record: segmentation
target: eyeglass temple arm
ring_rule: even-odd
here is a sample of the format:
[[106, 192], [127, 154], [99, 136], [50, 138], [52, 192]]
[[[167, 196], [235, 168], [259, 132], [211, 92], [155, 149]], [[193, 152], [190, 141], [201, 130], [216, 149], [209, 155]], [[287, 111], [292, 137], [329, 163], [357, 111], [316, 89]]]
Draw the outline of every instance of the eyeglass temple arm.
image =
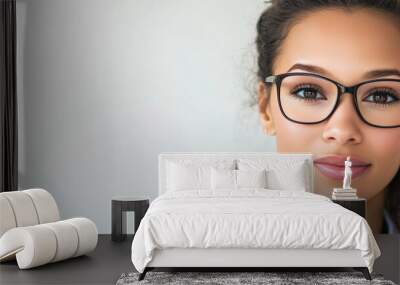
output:
[[267, 76], [265, 79], [265, 82], [268, 83], [274, 83], [276, 79], [276, 76], [274, 75], [269, 75], [271, 76]]

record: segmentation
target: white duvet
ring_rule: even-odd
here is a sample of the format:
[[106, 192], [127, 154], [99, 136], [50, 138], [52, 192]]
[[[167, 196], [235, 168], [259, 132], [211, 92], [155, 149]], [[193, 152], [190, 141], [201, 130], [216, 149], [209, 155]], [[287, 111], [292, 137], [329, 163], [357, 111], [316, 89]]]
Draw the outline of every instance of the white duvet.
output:
[[374, 260], [381, 254], [367, 221], [360, 216], [334, 203], [327, 197], [320, 195], [306, 192], [296, 191], [256, 189], [242, 189], [238, 191], [220, 191], [216, 192], [192, 190], [166, 193], [158, 197], [152, 202], [135, 235], [132, 245], [132, 261], [136, 269], [141, 273], [152, 258], [154, 250], [173, 247], [186, 248], [190, 247], [199, 248], [306, 248], [329, 249], [359, 249], [368, 269], [372, 272]]

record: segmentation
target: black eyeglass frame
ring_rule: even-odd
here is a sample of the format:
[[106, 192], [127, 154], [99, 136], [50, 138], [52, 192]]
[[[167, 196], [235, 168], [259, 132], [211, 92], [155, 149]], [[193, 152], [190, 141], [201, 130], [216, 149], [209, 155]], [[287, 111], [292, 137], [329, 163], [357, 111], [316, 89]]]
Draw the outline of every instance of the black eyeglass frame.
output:
[[[359, 108], [357, 100], [357, 92], [360, 86], [369, 83], [383, 81], [394, 81], [400, 83], [400, 79], [386, 78], [388, 79], [375, 79], [361, 82], [355, 85], [351, 86], [346, 86], [336, 81], [321, 75], [313, 73], [299, 72], [292, 72], [288, 73], [284, 73], [276, 75], [270, 75], [265, 78], [265, 83], [270, 84], [276, 83], [277, 89], [277, 94], [279, 106], [280, 110], [284, 117], [290, 121], [301, 124], [317, 124], [322, 122], [330, 118], [336, 110], [340, 102], [340, 98], [343, 94], [348, 93], [352, 94], [353, 104], [359, 117], [362, 121], [368, 125], [379, 128], [395, 128], [400, 127], [400, 125], [388, 126], [381, 126], [370, 123], [363, 117]], [[288, 117], [285, 113], [282, 107], [280, 96], [280, 92], [281, 84], [284, 78], [296, 75], [318, 77], [330, 81], [336, 85], [338, 90], [335, 104], [331, 112], [323, 119], [319, 121], [315, 122], [303, 122], [294, 120]]]

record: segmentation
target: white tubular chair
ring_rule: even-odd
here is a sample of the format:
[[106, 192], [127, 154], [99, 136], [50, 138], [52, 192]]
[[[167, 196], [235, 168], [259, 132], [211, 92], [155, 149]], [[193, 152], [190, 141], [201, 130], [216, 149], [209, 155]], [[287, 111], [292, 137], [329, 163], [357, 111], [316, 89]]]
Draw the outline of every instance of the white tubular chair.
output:
[[98, 233], [96, 225], [90, 220], [86, 218], [76, 218], [60, 221], [59, 211], [56, 202], [50, 193], [43, 189], [29, 189], [29, 190], [6, 192], [0, 193], [0, 262], [16, 259], [20, 269], [26, 269], [78, 256], [83, 255], [95, 249], [98, 239]]

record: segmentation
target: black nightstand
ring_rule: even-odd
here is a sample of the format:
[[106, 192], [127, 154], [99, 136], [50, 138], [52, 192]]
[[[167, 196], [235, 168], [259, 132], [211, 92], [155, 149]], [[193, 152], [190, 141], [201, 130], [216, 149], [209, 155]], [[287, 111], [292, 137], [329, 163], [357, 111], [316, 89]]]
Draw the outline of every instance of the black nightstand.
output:
[[112, 197], [112, 232], [111, 236], [113, 241], [122, 241], [126, 239], [126, 211], [134, 211], [135, 217], [135, 234], [140, 223], [146, 212], [149, 206], [149, 198], [125, 197], [119, 196], [121, 197]]
[[333, 202], [338, 204], [345, 208], [350, 210], [356, 213], [364, 218], [366, 218], [366, 199], [364, 198], [357, 198], [359, 199], [349, 200], [344, 200], [336, 199], [332, 199]]

